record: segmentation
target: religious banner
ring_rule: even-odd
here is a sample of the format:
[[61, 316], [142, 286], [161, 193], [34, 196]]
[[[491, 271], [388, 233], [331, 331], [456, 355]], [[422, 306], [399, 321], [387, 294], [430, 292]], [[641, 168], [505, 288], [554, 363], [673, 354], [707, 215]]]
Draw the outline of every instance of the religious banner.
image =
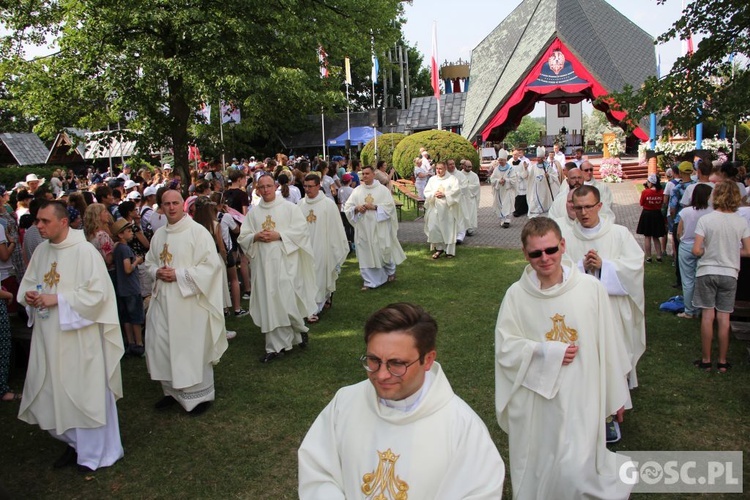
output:
[[241, 122], [241, 114], [240, 109], [231, 101], [227, 102], [221, 101], [221, 109], [222, 113], [221, 116], [222, 124], [227, 123], [236, 124]]
[[202, 123], [209, 124], [211, 123], [211, 106], [204, 103], [202, 103], [199, 109], [196, 113], [197, 116]]
[[529, 84], [528, 87], [540, 87], [576, 84], [587, 84], [588, 82], [577, 75], [570, 61], [566, 59], [564, 53], [560, 50], [554, 50], [547, 60], [542, 66], [541, 71], [536, 80]]

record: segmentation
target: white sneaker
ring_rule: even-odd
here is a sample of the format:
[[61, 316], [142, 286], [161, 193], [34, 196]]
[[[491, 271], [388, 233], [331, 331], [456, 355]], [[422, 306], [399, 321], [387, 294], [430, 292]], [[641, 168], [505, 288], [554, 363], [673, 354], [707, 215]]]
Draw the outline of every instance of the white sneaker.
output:
[[226, 336], [227, 340], [230, 340], [236, 337], [237, 333], [236, 331], [227, 330], [226, 332]]

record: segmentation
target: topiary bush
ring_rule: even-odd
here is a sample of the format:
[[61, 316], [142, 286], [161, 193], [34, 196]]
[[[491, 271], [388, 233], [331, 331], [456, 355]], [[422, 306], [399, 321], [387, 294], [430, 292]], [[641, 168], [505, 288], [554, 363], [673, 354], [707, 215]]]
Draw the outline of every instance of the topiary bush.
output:
[[374, 139], [370, 140], [364, 147], [361, 152], [360, 158], [362, 166], [376, 166], [377, 160], [385, 160], [389, 166], [393, 164], [393, 153], [396, 147], [406, 136], [401, 133], [386, 133], [377, 137], [378, 149], [378, 155], [376, 160], [374, 145]]
[[433, 162], [442, 161], [453, 159], [458, 164], [460, 160], [467, 159], [471, 161], [475, 172], [479, 171], [480, 161], [479, 156], [473, 146], [468, 140], [457, 134], [447, 131], [431, 130], [413, 134], [405, 137], [394, 150], [392, 164], [400, 175], [407, 178], [412, 177], [415, 159], [420, 153], [420, 148], [424, 147], [430, 155]]

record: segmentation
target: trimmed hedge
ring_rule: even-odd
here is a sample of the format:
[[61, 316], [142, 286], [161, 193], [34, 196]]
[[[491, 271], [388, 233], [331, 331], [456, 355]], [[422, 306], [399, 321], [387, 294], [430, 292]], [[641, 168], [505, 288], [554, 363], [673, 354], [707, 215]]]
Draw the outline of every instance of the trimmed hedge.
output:
[[406, 137], [398, 144], [393, 153], [393, 165], [401, 176], [409, 178], [413, 175], [415, 157], [419, 156], [420, 148], [424, 147], [434, 162], [452, 159], [458, 164], [461, 160], [466, 159], [471, 161], [475, 172], [479, 172], [480, 159], [478, 154], [471, 143], [460, 135], [447, 131], [431, 130], [413, 134]]
[[[386, 161], [388, 165], [393, 165], [393, 154], [395, 149], [398, 145], [406, 136], [401, 133], [387, 133], [378, 136], [378, 154], [377, 159]], [[374, 139], [371, 139], [362, 149], [360, 157], [362, 166], [376, 166], [376, 160], [374, 146]]]
[[47, 185], [53, 173], [58, 169], [63, 169], [67, 172], [68, 167], [58, 166], [36, 166], [9, 166], [0, 168], [0, 184], [6, 187], [6, 189], [11, 190], [19, 182], [25, 181], [27, 175], [32, 173], [37, 175], [40, 179], [44, 178]]

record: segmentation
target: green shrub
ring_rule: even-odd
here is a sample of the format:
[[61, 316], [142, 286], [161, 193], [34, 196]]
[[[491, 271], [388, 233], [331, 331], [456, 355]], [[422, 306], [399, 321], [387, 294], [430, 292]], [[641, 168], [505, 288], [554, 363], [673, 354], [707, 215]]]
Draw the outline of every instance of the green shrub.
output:
[[479, 171], [480, 161], [479, 156], [473, 146], [468, 140], [457, 134], [447, 131], [431, 130], [410, 135], [404, 138], [394, 150], [392, 164], [400, 175], [408, 178], [412, 176], [414, 167], [414, 159], [420, 155], [420, 148], [424, 147], [434, 162], [452, 159], [458, 164], [460, 160], [467, 159], [471, 161], [475, 172]]
[[[377, 160], [385, 160], [389, 166], [393, 164], [393, 154], [396, 147], [406, 136], [401, 133], [388, 133], [378, 136], [378, 151]], [[360, 157], [362, 166], [376, 166], [374, 138], [363, 147]]]
[[[739, 124], [737, 128], [737, 140], [740, 145], [736, 153], [736, 159], [746, 164], [750, 161], [750, 126], [747, 124]], [[728, 137], [731, 141], [733, 130], [730, 128], [727, 132]], [[731, 153], [728, 155], [731, 160]]]

